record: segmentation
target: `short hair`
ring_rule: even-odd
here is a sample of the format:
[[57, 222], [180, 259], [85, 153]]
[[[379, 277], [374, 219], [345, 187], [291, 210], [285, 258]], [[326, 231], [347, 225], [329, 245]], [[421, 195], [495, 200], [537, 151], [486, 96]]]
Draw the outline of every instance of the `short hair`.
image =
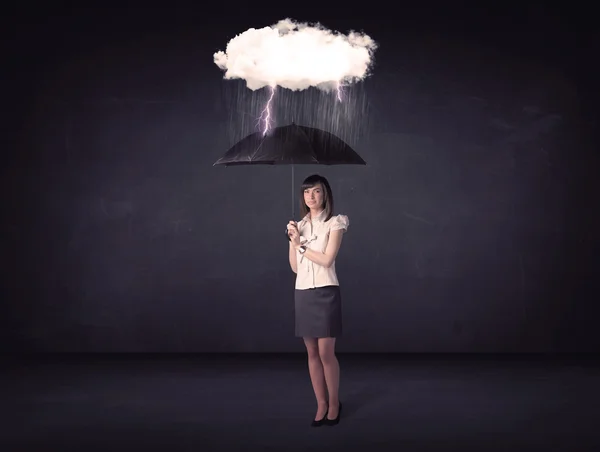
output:
[[311, 188], [320, 183], [324, 190], [323, 204], [323, 208], [325, 212], [325, 221], [327, 221], [333, 216], [334, 203], [333, 194], [328, 180], [324, 177], [317, 174], [313, 174], [304, 180], [301, 186], [299, 202], [300, 200], [300, 211], [302, 219], [311, 211], [304, 201], [304, 191], [309, 188]]

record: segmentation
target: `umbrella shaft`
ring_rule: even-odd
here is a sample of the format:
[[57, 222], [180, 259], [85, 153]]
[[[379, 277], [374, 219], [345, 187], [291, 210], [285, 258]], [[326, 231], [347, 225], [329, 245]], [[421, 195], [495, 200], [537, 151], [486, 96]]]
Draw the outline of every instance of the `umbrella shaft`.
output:
[[291, 176], [292, 184], [292, 215], [291, 219], [295, 221], [295, 185], [294, 170], [294, 166], [292, 163], [291, 167], [292, 177]]

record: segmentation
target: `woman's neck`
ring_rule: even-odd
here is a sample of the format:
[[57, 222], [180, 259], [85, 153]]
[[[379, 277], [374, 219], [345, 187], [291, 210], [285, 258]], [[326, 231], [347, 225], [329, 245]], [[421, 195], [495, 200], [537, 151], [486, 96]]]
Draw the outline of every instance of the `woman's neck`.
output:
[[325, 209], [315, 210], [311, 209], [310, 212], [310, 216], [311, 220], [318, 217], [324, 210]]

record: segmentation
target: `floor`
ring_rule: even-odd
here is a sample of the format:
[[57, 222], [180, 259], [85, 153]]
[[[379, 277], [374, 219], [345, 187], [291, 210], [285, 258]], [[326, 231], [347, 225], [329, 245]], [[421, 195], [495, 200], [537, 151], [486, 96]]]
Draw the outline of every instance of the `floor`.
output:
[[580, 356], [561, 357], [525, 356], [381, 356], [339, 355], [342, 372], [341, 397], [344, 407], [340, 424], [334, 427], [310, 428], [316, 407], [303, 355], [181, 356], [125, 355], [69, 356], [49, 355], [41, 357], [4, 360], [0, 391], [7, 420], [0, 434], [0, 450], [5, 452], [21, 450], [102, 451], [114, 451], [142, 447], [144, 451], [200, 451], [226, 450], [299, 451], [318, 450], [411, 451], [567, 451], [600, 450], [600, 366], [597, 360]]

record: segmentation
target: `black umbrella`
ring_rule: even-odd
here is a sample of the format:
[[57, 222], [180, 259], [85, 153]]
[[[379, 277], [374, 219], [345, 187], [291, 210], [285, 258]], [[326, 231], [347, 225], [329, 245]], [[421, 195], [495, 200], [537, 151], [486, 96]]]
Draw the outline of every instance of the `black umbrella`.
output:
[[345, 164], [366, 165], [366, 163], [350, 146], [337, 136], [323, 130], [294, 124], [278, 127], [265, 135], [260, 132], [249, 135], [238, 142], [213, 164], [226, 166], [243, 165], [292, 165], [292, 218], [294, 218], [294, 207], [296, 202], [293, 165], [300, 164], [341, 165]]

